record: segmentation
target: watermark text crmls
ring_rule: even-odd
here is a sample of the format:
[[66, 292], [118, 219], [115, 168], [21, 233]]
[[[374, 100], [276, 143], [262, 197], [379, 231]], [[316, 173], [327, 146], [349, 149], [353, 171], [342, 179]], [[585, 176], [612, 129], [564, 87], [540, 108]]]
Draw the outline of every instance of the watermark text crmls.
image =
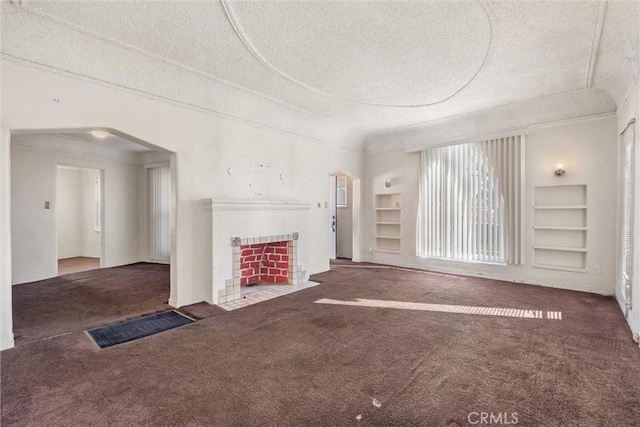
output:
[[519, 421], [517, 412], [472, 412], [468, 414], [467, 420], [470, 424], [475, 425], [516, 425]]

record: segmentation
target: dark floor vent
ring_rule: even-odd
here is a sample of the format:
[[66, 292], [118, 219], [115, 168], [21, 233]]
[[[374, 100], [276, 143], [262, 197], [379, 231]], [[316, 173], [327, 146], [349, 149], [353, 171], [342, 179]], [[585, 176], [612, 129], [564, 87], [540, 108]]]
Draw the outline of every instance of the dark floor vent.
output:
[[169, 311], [161, 313], [155, 314], [89, 330], [87, 331], [99, 347], [105, 348], [139, 339], [191, 323], [193, 320], [175, 311]]

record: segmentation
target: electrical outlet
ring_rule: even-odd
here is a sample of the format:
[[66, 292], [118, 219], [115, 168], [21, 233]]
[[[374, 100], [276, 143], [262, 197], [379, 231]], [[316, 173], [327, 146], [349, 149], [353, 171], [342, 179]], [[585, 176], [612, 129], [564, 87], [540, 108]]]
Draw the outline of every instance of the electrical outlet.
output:
[[594, 265], [593, 268], [593, 273], [597, 275], [600, 275], [601, 274], [601, 270], [599, 265]]
[[259, 191], [258, 190], [255, 194], [256, 197], [262, 197], [263, 195], [263, 193]]

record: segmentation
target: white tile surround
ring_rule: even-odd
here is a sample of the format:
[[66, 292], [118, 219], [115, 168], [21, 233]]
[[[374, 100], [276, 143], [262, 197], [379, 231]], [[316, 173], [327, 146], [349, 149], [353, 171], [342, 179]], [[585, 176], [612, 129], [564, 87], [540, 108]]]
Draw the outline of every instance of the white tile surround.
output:
[[267, 285], [262, 289], [252, 292], [247, 288], [246, 294], [243, 289], [241, 298], [230, 302], [220, 304], [221, 307], [228, 311], [230, 311], [265, 301], [305, 289], [317, 286], [320, 283], [309, 281], [304, 281], [297, 284], [291, 285], [285, 285], [279, 284]]
[[208, 296], [207, 301], [214, 304], [224, 304], [241, 299], [240, 276], [236, 277], [239, 266], [235, 257], [239, 253], [241, 245], [246, 245], [279, 241], [288, 241], [289, 253], [293, 259], [289, 267], [291, 274], [291, 285], [282, 285], [289, 288], [297, 283], [303, 283], [308, 279], [305, 267], [308, 263], [309, 245], [309, 219], [311, 206], [308, 202], [290, 201], [208, 199], [203, 201], [204, 208], [210, 212], [211, 248], [211, 286], [206, 292]]

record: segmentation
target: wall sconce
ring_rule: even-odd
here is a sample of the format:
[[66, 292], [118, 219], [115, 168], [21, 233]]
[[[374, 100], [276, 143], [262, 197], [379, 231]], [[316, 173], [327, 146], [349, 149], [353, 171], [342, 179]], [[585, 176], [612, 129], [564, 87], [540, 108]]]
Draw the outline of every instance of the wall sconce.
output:
[[560, 177], [564, 176], [566, 172], [562, 163], [558, 163], [554, 172], [554, 175], [558, 177]]
[[384, 185], [387, 189], [388, 188], [391, 186], [391, 182], [390, 178], [385, 178], [384, 181]]

